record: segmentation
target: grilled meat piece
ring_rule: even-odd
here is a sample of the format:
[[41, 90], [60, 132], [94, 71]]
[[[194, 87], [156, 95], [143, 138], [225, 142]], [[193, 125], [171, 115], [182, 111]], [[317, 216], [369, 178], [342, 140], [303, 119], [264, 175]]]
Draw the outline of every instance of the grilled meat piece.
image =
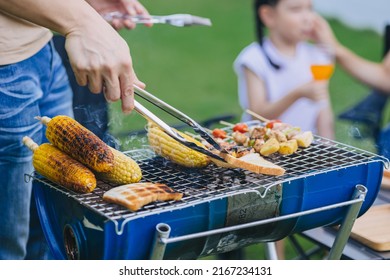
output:
[[252, 147], [236, 146], [235, 146], [228, 150], [228, 151], [230, 154], [236, 158], [239, 158], [246, 155], [250, 153], [253, 153], [254, 151]]
[[260, 153], [260, 151], [265, 142], [264, 139], [255, 139], [254, 143], [253, 148], [257, 153]]
[[269, 136], [269, 138], [273, 138], [273, 137], [277, 139], [279, 143], [280, 142], [286, 142], [288, 140], [285, 134], [281, 131], [275, 130], [276, 131], [271, 130]]
[[233, 132], [232, 135], [234, 141], [239, 145], [246, 145], [249, 139], [249, 138], [246, 134], [239, 132]]
[[252, 139], [260, 139], [264, 138], [265, 134], [265, 132], [266, 132], [264, 127], [255, 127], [251, 130], [250, 137]]

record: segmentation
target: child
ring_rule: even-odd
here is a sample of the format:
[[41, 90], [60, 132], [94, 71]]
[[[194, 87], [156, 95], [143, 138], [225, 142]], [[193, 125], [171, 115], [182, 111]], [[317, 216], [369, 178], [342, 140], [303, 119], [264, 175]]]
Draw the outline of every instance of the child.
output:
[[[248, 109], [268, 119], [279, 119], [284, 122], [300, 127], [304, 131], [309, 130], [316, 134], [332, 139], [334, 138], [333, 115], [330, 104], [327, 80], [314, 81], [310, 68], [316, 59], [324, 55], [323, 51], [317, 46], [306, 42], [312, 35], [315, 17], [311, 0], [255, 0], [254, 7], [258, 41], [247, 46], [239, 55], [233, 65], [238, 76], [239, 94], [240, 103], [243, 109]], [[249, 121], [250, 117], [246, 112], [243, 116], [243, 121]], [[266, 27], [268, 31], [268, 36], [263, 35]]]

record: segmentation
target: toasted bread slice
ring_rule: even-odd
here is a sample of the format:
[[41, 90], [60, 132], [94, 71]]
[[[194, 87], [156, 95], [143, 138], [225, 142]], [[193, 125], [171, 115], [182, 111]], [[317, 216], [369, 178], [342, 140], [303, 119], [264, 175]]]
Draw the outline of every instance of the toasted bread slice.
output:
[[262, 174], [278, 176], [285, 174], [285, 170], [281, 167], [266, 160], [257, 153], [250, 153], [240, 158], [236, 158], [230, 155], [225, 153], [219, 154], [231, 165], [240, 168], [259, 174]]
[[136, 211], [145, 205], [155, 201], [180, 200], [184, 194], [175, 191], [164, 184], [158, 183], [150, 183], [147, 182], [143, 183], [136, 183], [124, 185], [117, 187], [111, 189], [103, 194], [103, 200], [114, 203], [119, 204], [126, 207], [132, 211]]

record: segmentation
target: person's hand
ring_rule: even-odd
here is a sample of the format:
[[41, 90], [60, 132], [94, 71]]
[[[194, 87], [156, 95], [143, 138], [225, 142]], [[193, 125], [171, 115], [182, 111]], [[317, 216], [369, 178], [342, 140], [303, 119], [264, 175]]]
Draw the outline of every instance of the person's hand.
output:
[[294, 91], [296, 95], [300, 98], [307, 98], [313, 101], [320, 101], [325, 100], [329, 98], [328, 87], [328, 82], [327, 80], [325, 81], [312, 81], [303, 85], [299, 87]]
[[[148, 17], [150, 16], [147, 10], [141, 3], [136, 0], [86, 0], [97, 12], [103, 16], [106, 14], [113, 12], [118, 12], [126, 15], [133, 16], [139, 15], [140, 16]], [[118, 30], [124, 28], [130, 29], [134, 29], [137, 25], [130, 19], [126, 19], [114, 18], [110, 23], [114, 28]], [[150, 27], [154, 24], [150, 23], [147, 23], [144, 25]]]
[[102, 90], [107, 100], [112, 102], [121, 99], [123, 112], [128, 113], [134, 108], [134, 98], [133, 83], [143, 88], [144, 84], [138, 80], [134, 72], [129, 48], [125, 40], [105, 21], [97, 14], [93, 21], [87, 21], [83, 24], [80, 24], [77, 28], [66, 34], [66, 42], [65, 47], [69, 57], [71, 65], [76, 77], [77, 82], [82, 86], [88, 85], [89, 89], [94, 93], [100, 93]]
[[329, 46], [334, 50], [338, 47], [339, 43], [331, 28], [329, 24], [324, 18], [317, 14], [316, 16], [315, 14], [315, 19], [313, 27], [311, 39], [315, 41], [316, 43], [325, 45]]

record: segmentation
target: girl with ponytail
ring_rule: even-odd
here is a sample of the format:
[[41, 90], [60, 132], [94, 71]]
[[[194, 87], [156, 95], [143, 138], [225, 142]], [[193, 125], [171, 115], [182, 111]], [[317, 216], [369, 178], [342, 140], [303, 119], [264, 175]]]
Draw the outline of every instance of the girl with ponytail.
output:
[[[269, 119], [279, 119], [284, 122], [300, 127], [304, 131], [308, 130], [325, 137], [334, 138], [333, 115], [330, 104], [328, 88], [328, 80], [314, 80], [310, 69], [315, 60], [325, 55], [324, 50], [315, 44], [308, 42], [312, 36], [316, 15], [313, 10], [311, 0], [254, 0], [254, 10], [257, 41], [244, 48], [234, 62], [234, 67], [238, 77], [239, 95], [240, 104], [244, 110], [249, 109]], [[249, 120], [250, 116], [244, 113], [243, 121]]]

